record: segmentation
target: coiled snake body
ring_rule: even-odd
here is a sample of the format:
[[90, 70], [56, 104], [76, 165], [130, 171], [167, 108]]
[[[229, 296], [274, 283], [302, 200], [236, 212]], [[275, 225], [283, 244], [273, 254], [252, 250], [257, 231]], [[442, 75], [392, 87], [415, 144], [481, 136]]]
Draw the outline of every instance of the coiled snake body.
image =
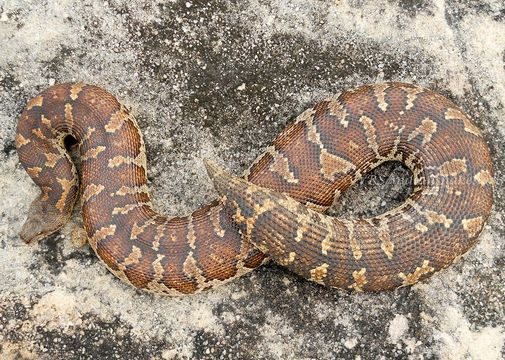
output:
[[[82, 162], [81, 188], [83, 221], [90, 245], [99, 257], [116, 276], [138, 288], [173, 295], [183, 295], [205, 290], [239, 276], [260, 265], [268, 256], [306, 278], [328, 286], [359, 290], [382, 290], [412, 284], [447, 266], [474, 245], [491, 210], [493, 197], [493, 167], [488, 148], [479, 130], [457, 106], [437, 93], [408, 84], [390, 83], [364, 86], [323, 101], [303, 113], [281, 133], [240, 179], [209, 163], [207, 167], [221, 198], [185, 217], [168, 218], [155, 212], [151, 206], [147, 185], [146, 156], [142, 137], [134, 117], [111, 94], [100, 88], [80, 83], [68, 83], [50, 87], [29, 102], [18, 123], [16, 143], [21, 163], [42, 192], [34, 201], [20, 235], [27, 242], [41, 239], [58, 230], [69, 218], [79, 190], [79, 180], [74, 166], [64, 147], [64, 138], [70, 134], [79, 143]], [[323, 214], [337, 196], [378, 165], [391, 159], [405, 163], [413, 174], [414, 188], [409, 198], [397, 208], [376, 217], [364, 219], [333, 218]]]

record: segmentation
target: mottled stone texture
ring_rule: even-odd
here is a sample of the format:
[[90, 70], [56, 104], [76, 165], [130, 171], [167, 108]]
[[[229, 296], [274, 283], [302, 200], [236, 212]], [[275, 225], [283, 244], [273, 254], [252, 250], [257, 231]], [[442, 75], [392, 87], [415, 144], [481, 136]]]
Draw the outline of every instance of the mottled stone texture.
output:
[[[505, 89], [505, 6], [502, 0], [469, 1], [444, 0], [342, 0], [146, 1], [140, 0], [76, 1], [3, 0], [0, 4], [0, 307], [0, 355], [1, 359], [108, 358], [152, 359], [207, 358], [319, 358], [368, 359], [384, 358], [441, 359], [501, 359], [505, 354], [504, 286], [504, 251]], [[141, 293], [115, 279], [86, 246], [79, 247], [79, 213], [61, 232], [40, 244], [24, 245], [17, 236], [29, 204], [38, 192], [20, 166], [14, 147], [14, 128], [26, 101], [53, 83], [80, 80], [107, 88], [132, 108], [146, 137], [152, 194], [159, 209], [168, 214], [183, 214], [216, 196], [201, 159], [210, 157], [238, 173], [247, 167], [288, 120], [327, 95], [365, 83], [389, 80], [411, 82], [437, 90], [459, 104], [480, 126], [492, 150], [497, 172], [496, 207], [477, 247], [450, 268], [419, 285], [387, 293], [358, 295], [324, 288], [300, 279], [277, 266], [267, 265], [233, 283], [202, 295], [173, 299]], [[404, 168], [389, 164], [375, 171], [334, 205], [334, 214], [374, 215], [394, 206], [408, 194], [410, 179]]]

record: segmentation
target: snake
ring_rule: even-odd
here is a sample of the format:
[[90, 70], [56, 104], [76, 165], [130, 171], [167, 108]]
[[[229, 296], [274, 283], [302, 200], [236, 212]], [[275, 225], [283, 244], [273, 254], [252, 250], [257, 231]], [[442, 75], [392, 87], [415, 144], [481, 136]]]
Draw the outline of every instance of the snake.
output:
[[[219, 197], [186, 216], [165, 216], [155, 211], [149, 195], [145, 144], [138, 124], [130, 109], [103, 88], [78, 82], [53, 85], [28, 102], [18, 121], [15, 141], [20, 162], [41, 193], [31, 204], [19, 237], [27, 243], [41, 240], [56, 232], [68, 221], [80, 193], [82, 218], [88, 242], [98, 257], [115, 276], [139, 289], [174, 296], [188, 295], [211, 289], [249, 272], [270, 259], [307, 279], [330, 287], [359, 291], [381, 291], [414, 284], [447, 267], [476, 244], [493, 207], [494, 171], [489, 148], [480, 130], [463, 110], [441, 94], [412, 84], [394, 82], [364, 85], [327, 98], [306, 110], [289, 123], [241, 176], [235, 176], [208, 159], [205, 164]], [[376, 216], [364, 218], [329, 216], [326, 212], [337, 198], [366, 174], [386, 161], [398, 161], [410, 170], [413, 181], [411, 194], [397, 207]], [[77, 145], [81, 164], [79, 174], [65, 145], [70, 137]]]

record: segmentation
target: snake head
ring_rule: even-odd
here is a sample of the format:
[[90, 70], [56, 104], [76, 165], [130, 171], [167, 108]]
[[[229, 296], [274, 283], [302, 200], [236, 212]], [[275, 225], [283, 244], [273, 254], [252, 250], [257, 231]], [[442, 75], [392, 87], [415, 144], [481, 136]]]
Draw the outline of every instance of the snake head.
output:
[[58, 230], [67, 222], [70, 216], [70, 213], [66, 214], [61, 212], [53, 205], [48, 202], [42, 194], [31, 203], [28, 214], [27, 219], [23, 225], [20, 232], [20, 237], [24, 242], [28, 243], [42, 240]]

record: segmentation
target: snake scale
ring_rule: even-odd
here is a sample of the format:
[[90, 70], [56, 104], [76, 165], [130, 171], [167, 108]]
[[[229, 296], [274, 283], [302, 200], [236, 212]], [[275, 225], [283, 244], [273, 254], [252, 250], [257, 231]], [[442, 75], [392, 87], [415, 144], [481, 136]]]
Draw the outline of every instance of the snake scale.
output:
[[[269, 258], [310, 280], [329, 286], [360, 291], [384, 290], [415, 283], [446, 267], [475, 244], [492, 207], [494, 181], [493, 167], [488, 147], [479, 129], [454, 103], [437, 93], [410, 84], [394, 83], [366, 85], [320, 102], [300, 115], [282, 131], [241, 177], [235, 177], [208, 161], [206, 165], [220, 198], [184, 217], [168, 217], [158, 214], [151, 205], [147, 184], [146, 154], [141, 133], [134, 117], [114, 96], [98, 87], [76, 82], [51, 86], [29, 102], [18, 123], [16, 141], [20, 161], [42, 193], [33, 201], [20, 235], [25, 242], [43, 239], [68, 222], [79, 191], [82, 199], [82, 217], [90, 246], [114, 275], [140, 289], [172, 295], [186, 295], [209, 289], [252, 270]], [[390, 211], [372, 218], [347, 218], [329, 217], [323, 213], [340, 194], [381, 163], [392, 160], [403, 162], [413, 174], [413, 191], [405, 202]], [[64, 145], [66, 136], [72, 136], [79, 146], [82, 168], [80, 180]]]

